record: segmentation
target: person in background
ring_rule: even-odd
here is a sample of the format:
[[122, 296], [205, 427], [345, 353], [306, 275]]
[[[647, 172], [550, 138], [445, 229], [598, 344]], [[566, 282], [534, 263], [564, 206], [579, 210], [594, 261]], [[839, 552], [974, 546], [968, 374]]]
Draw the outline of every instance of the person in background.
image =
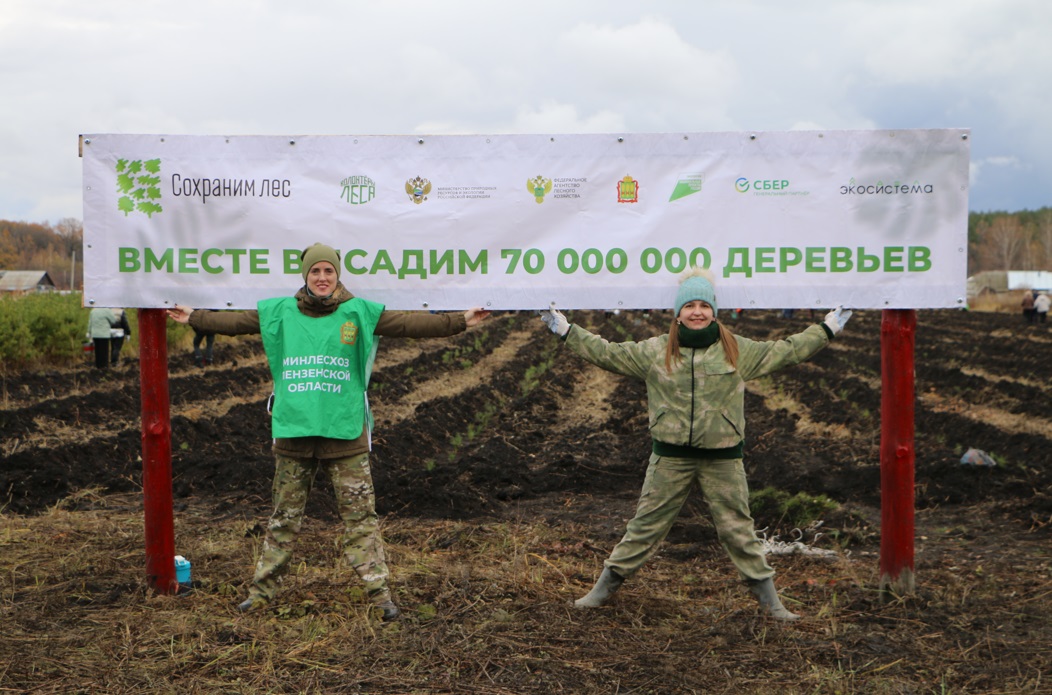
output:
[[[194, 364], [204, 367], [213, 363], [213, 353], [215, 338], [215, 333], [205, 333], [194, 328], [193, 349], [193, 356]], [[201, 346], [204, 342], [205, 348], [202, 353]]]
[[112, 310], [119, 317], [118, 326], [111, 332], [110, 357], [110, 362], [112, 367], [117, 367], [119, 363], [119, 355], [125, 340], [131, 338], [131, 329], [126, 310], [120, 308]]
[[1023, 315], [1028, 324], [1033, 324], [1035, 319], [1035, 294], [1028, 290], [1024, 292], [1021, 304]]
[[113, 309], [104, 307], [95, 307], [90, 311], [89, 318], [88, 333], [93, 342], [94, 350], [95, 368], [106, 371], [110, 365], [110, 349], [113, 329], [119, 327], [120, 321]]
[[1049, 310], [1052, 305], [1052, 299], [1046, 293], [1042, 292], [1034, 299], [1034, 309], [1037, 322], [1042, 324], [1046, 323]]
[[573, 352], [599, 367], [646, 382], [652, 450], [636, 512], [622, 539], [613, 550], [591, 592], [574, 602], [580, 608], [601, 607], [656, 551], [668, 533], [696, 480], [711, 511], [718, 537], [737, 570], [768, 615], [779, 620], [794, 620], [800, 617], [783, 606], [773, 584], [774, 571], [767, 562], [761, 541], [757, 538], [749, 506], [748, 486], [742, 461], [745, 431], [744, 410], [744, 383], [808, 359], [824, 347], [841, 331], [852, 313], [839, 307], [828, 314], [823, 322], [783, 340], [759, 342], [737, 336], [716, 320], [718, 308], [712, 277], [706, 270], [693, 269], [680, 281], [674, 307], [675, 314], [668, 333], [639, 342], [611, 343], [572, 323], [554, 309], [540, 312], [544, 322]]
[[261, 334], [275, 384], [272, 425], [275, 472], [273, 483], [273, 510], [247, 599], [237, 606], [243, 612], [258, 608], [277, 596], [280, 580], [291, 559], [291, 546], [301, 526], [304, 509], [318, 470], [324, 469], [333, 483], [343, 524], [342, 555], [364, 584], [371, 602], [380, 610], [383, 622], [394, 620], [400, 615], [389, 585], [389, 571], [379, 528], [369, 461], [372, 420], [366, 395], [378, 337], [450, 337], [482, 322], [490, 313], [478, 307], [461, 313], [437, 314], [386, 310], [383, 305], [356, 297], [340, 282], [340, 254], [331, 247], [317, 242], [303, 251], [300, 258], [304, 285], [292, 296], [259, 301], [257, 311], [231, 312], [196, 311], [180, 304], [167, 312], [171, 319], [205, 333], [230, 335]]

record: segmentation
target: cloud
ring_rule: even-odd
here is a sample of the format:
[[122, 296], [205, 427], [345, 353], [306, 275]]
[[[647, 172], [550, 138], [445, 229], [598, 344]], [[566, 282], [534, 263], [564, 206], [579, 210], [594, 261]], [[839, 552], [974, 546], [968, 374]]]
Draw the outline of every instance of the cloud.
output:
[[626, 128], [624, 118], [618, 114], [603, 110], [587, 116], [582, 116], [574, 105], [553, 102], [549, 101], [535, 108], [525, 108], [516, 115], [512, 132], [519, 133], [597, 133], [625, 132]]
[[1014, 156], [993, 156], [980, 159], [974, 159], [970, 162], [969, 169], [969, 184], [973, 187], [979, 182], [982, 172], [986, 169], [990, 168], [1020, 170], [1026, 168], [1018, 158]]
[[[124, 0], [7, 0], [0, 18], [0, 120], [0, 218], [55, 219], [79, 215], [80, 165], [75, 149], [78, 132], [241, 134], [333, 134], [543, 132], [653, 132], [967, 127], [973, 129], [973, 201], [986, 208], [1033, 208], [1052, 202], [1052, 135], [1045, 124], [1052, 109], [1052, 3], [1042, 0], [874, 0], [771, 2], [643, 3], [620, 0], [538, 0], [526, 6], [467, 0], [407, 5], [320, 0], [300, 4], [267, 0], [186, 0], [177, 6]], [[1016, 158], [1017, 166], [996, 163], [998, 157]]]
[[638, 124], [643, 129], [682, 129], [685, 123], [693, 123], [693, 130], [723, 130], [732, 122], [726, 111], [741, 80], [734, 58], [724, 50], [706, 50], [685, 40], [669, 22], [646, 16], [638, 21], [620, 26], [608, 24], [581, 23], [568, 29], [559, 38], [559, 78], [563, 81], [564, 91], [577, 101], [594, 102], [602, 106], [596, 110], [618, 113], [626, 123]]

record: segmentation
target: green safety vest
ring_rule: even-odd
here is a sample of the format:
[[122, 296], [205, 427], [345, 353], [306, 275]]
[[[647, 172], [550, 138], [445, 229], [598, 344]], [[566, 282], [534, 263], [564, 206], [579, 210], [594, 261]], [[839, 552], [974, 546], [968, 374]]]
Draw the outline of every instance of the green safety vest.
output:
[[320, 317], [310, 317], [300, 312], [295, 297], [285, 297], [259, 301], [258, 306], [261, 333], [275, 387], [272, 415], [272, 431], [275, 438], [319, 436], [335, 439], [354, 440], [361, 436], [367, 420], [372, 425], [366, 393], [378, 339], [373, 335], [384, 305], [357, 298], [341, 303], [333, 313]]

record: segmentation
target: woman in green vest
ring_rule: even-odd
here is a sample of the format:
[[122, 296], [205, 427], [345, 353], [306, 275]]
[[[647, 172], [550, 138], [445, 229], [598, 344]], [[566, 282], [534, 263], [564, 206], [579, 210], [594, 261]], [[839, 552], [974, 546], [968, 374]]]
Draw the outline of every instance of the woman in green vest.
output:
[[276, 464], [273, 486], [274, 503], [263, 548], [247, 599], [238, 605], [240, 612], [255, 609], [276, 596], [281, 578], [291, 559], [291, 546], [300, 529], [305, 506], [318, 470], [323, 468], [333, 482], [344, 527], [342, 543], [344, 557], [363, 582], [373, 605], [380, 609], [382, 621], [392, 621], [401, 614], [392, 597], [382, 538], [379, 531], [369, 461], [371, 422], [366, 395], [377, 336], [424, 338], [453, 336], [486, 319], [490, 313], [477, 307], [461, 313], [437, 314], [385, 310], [382, 305], [355, 296], [340, 283], [340, 252], [319, 242], [305, 249], [300, 258], [305, 285], [293, 296], [260, 301], [255, 312], [206, 312], [179, 305], [167, 312], [170, 318], [201, 333], [230, 335], [261, 334], [275, 385], [272, 415], [273, 447]]
[[760, 342], [734, 335], [717, 320], [716, 294], [708, 271], [690, 270], [679, 284], [674, 316], [669, 333], [640, 342], [611, 343], [573, 324], [555, 309], [541, 312], [542, 320], [577, 354], [603, 369], [646, 381], [652, 450], [635, 516], [629, 523], [625, 534], [605, 562], [604, 569], [591, 592], [574, 603], [579, 608], [601, 607], [651, 557], [668, 533], [696, 480], [712, 514], [718, 537], [738, 571], [769, 616], [782, 621], [800, 617], [783, 607], [773, 583], [774, 571], [766, 561], [762, 543], [757, 539], [748, 503], [748, 488], [742, 460], [744, 439], [744, 382], [809, 359], [842, 330], [852, 312], [836, 308], [822, 322], [784, 340]]

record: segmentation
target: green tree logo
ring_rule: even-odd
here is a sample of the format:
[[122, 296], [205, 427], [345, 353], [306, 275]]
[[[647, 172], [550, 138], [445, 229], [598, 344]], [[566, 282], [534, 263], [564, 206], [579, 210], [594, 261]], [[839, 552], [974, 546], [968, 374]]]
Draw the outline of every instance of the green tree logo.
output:
[[159, 202], [161, 198], [160, 179], [160, 159], [134, 160], [118, 159], [116, 168], [117, 176], [117, 190], [121, 195], [118, 201], [118, 209], [126, 215], [137, 210], [152, 218], [152, 214], [162, 212], [163, 209]]

